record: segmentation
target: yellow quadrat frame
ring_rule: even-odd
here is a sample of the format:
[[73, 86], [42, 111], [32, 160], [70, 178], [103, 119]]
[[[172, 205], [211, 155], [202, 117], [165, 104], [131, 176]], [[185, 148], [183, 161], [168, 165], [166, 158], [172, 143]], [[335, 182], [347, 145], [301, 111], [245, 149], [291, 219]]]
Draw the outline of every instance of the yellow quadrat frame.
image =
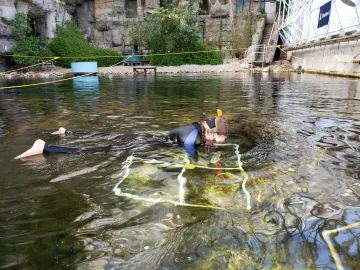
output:
[[331, 230], [324, 230], [322, 233], [322, 235], [329, 248], [331, 254], [337, 267], [339, 270], [343, 270], [344, 268], [341, 261], [339, 256], [336, 250], [330, 237], [331, 234], [333, 234], [356, 227], [360, 226], [360, 222], [357, 222], [352, 224], [338, 228]]
[[[187, 154], [185, 154], [185, 165], [160, 160], [150, 159], [146, 159], [138, 158], [134, 156], [130, 156], [123, 162], [123, 166], [119, 181], [113, 189], [114, 193], [118, 196], [130, 198], [135, 200], [144, 201], [155, 203], [168, 203], [173, 204], [177, 206], [181, 206], [199, 208], [215, 209], [222, 210], [226, 210], [223, 208], [211, 205], [207, 205], [191, 204], [185, 202], [185, 195], [186, 185], [187, 179], [183, 175], [186, 169], [193, 169], [198, 168], [214, 170], [236, 170], [240, 171], [243, 177], [242, 185], [242, 189], [246, 195], [247, 201], [247, 209], [250, 210], [251, 209], [250, 200], [250, 193], [246, 190], [246, 185], [248, 178], [247, 174], [242, 167], [241, 157], [238, 144], [214, 144], [218, 147], [225, 146], [232, 146], [235, 148], [235, 152], [237, 159], [238, 167], [228, 168], [214, 167], [210, 167], [198, 165], [191, 164]], [[171, 200], [157, 199], [144, 197], [129, 193], [122, 192], [120, 186], [123, 181], [127, 178], [130, 172], [130, 166], [136, 162], [141, 162], [149, 164], [159, 164], [163, 167], [182, 168], [180, 173], [177, 178], [179, 182], [179, 201]]]

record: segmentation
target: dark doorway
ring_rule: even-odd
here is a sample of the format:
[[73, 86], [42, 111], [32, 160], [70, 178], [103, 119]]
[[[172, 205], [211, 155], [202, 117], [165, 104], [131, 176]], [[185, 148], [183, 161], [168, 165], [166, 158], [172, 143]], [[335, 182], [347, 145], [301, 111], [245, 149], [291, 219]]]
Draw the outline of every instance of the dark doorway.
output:
[[[281, 51], [279, 47], [277, 47], [275, 53], [274, 57], [274, 61], [279, 61], [281, 57]], [[279, 35], [277, 45], [278, 45], [282, 46], [283, 44], [283, 42], [281, 38], [280, 37]]]
[[200, 0], [199, 3], [199, 13], [202, 14], [209, 14], [209, 8], [208, 1], [206, 0]]

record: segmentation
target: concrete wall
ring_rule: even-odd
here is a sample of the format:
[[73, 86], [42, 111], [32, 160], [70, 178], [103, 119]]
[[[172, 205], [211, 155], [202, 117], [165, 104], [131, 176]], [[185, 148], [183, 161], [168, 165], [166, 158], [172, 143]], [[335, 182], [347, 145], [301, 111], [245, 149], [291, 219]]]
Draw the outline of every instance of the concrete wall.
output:
[[276, 14], [276, 1], [269, 1], [265, 2], [266, 20], [266, 24], [270, 24], [274, 22]]
[[340, 42], [334, 42], [334, 43], [295, 50], [288, 52], [288, 60], [290, 60], [295, 69], [301, 67], [302, 70], [310, 72], [317, 72], [327, 74], [360, 77], [360, 64], [352, 63], [353, 59], [360, 60], [360, 40], [350, 40], [352, 41]]

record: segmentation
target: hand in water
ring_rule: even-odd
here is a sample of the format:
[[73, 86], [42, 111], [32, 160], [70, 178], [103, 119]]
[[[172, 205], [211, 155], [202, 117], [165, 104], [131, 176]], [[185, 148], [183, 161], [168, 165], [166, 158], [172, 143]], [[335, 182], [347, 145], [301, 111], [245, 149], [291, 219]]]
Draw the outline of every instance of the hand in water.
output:
[[212, 151], [212, 150], [214, 146], [212, 141], [210, 140], [206, 140], [205, 145], [205, 151], [209, 152]]

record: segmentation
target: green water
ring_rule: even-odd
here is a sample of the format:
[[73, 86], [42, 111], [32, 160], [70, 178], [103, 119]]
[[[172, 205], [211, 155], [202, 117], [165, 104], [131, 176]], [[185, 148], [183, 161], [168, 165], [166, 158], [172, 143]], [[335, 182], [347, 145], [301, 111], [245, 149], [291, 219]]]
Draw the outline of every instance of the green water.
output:
[[[360, 170], [360, 84], [358, 80], [296, 73], [271, 75], [265, 74], [234, 73], [221, 75], [163, 76], [95, 77], [29, 88], [1, 90], [0, 96], [0, 267], [7, 269], [302, 269], [310, 268], [335, 269], [335, 264], [327, 243], [323, 239], [322, 232], [359, 222]], [[130, 165], [128, 178], [124, 179], [124, 161], [131, 155], [145, 159], [153, 159], [184, 164], [184, 152], [180, 147], [168, 145], [151, 145], [148, 134], [161, 135], [178, 126], [212, 117], [217, 108], [221, 108], [230, 126], [229, 143], [239, 145], [243, 166], [249, 177], [246, 187], [251, 195], [251, 209], [246, 211], [246, 197], [241, 187], [241, 174], [231, 171], [232, 175], [219, 175], [217, 170], [198, 169], [186, 170], [183, 175], [187, 180], [184, 193], [186, 203], [222, 208], [210, 209], [175, 205], [164, 200], [176, 201], [180, 200], [178, 176], [182, 169], [136, 162]], [[40, 155], [24, 160], [13, 160], [15, 156], [28, 149], [38, 137], [52, 144], [91, 147], [117, 145], [118, 151], [89, 155], [68, 155], [54, 154]], [[360, 269], [359, 240], [360, 226], [329, 235], [344, 269]], [[215, 153], [206, 153], [200, 149], [198, 164], [214, 167], [214, 157], [221, 152], [223, 167], [237, 167], [237, 158], [233, 147], [219, 147]], [[90, 132], [79, 136], [58, 137], [49, 134], [61, 127]], [[114, 195], [113, 188], [122, 179], [121, 190], [144, 200]], [[1, 80], [3, 86], [36, 82]], [[156, 204], [148, 199], [162, 199]], [[117, 134], [122, 134], [120, 146]]]

